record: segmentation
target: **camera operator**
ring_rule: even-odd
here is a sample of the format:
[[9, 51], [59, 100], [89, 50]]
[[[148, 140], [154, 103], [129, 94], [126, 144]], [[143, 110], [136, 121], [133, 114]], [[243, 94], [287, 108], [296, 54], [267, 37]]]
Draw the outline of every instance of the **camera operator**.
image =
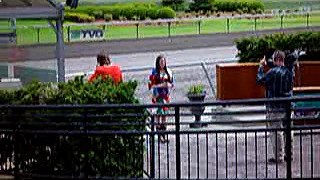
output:
[[[266, 98], [273, 98], [290, 97], [292, 96], [294, 75], [293, 70], [294, 70], [293, 66], [285, 66], [285, 53], [282, 51], [276, 50], [273, 55], [273, 64], [268, 72], [264, 74], [264, 68], [267, 64], [265, 57], [261, 60], [257, 75], [257, 82], [265, 86], [266, 90]], [[290, 108], [291, 103], [283, 102], [270, 102], [266, 104], [267, 111], [266, 118], [271, 121], [267, 123], [267, 127], [272, 128], [284, 128], [284, 120], [286, 120], [286, 108]], [[271, 131], [270, 134], [270, 139], [272, 146], [273, 153], [273, 157], [268, 160], [268, 162], [273, 163], [280, 163], [284, 162], [284, 156], [285, 158], [284, 149], [284, 143], [285, 139], [282, 131]]]

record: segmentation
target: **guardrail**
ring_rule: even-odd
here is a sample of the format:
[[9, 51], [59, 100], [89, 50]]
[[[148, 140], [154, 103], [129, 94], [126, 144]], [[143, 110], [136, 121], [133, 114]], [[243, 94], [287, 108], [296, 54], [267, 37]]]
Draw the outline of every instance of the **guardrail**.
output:
[[[269, 102], [278, 103], [283, 102], [320, 101], [320, 96], [304, 96], [290, 98], [268, 99], [256, 99], [191, 103], [182, 103], [166, 104], [170, 109], [166, 122], [161, 123], [167, 127], [162, 130], [156, 129], [160, 122], [155, 118], [156, 114], [152, 114], [144, 121], [135, 121], [135, 119], [144, 117], [144, 115], [136, 112], [142, 109], [161, 108], [162, 105], [113, 104], [97, 105], [0, 105], [1, 112], [0, 121], [0, 146], [5, 148], [0, 151], [0, 174], [5, 174], [16, 178], [77, 179], [128, 179], [133, 178], [142, 179], [265, 179], [320, 178], [319, 149], [319, 124], [311, 125], [291, 125], [300, 119], [290, 115], [292, 110], [297, 111], [320, 110], [314, 107], [287, 109], [283, 112], [286, 116], [283, 126], [275, 127], [266, 126], [266, 123], [272, 123], [279, 122], [279, 119], [270, 119], [248, 120], [242, 126], [243, 122], [232, 118], [237, 115], [264, 114], [266, 110], [249, 110], [227, 111], [220, 109], [210, 113], [202, 114], [212, 117], [209, 121], [200, 123], [206, 124], [207, 128], [197, 129], [189, 129], [190, 125], [194, 123], [193, 118], [194, 114], [184, 111], [183, 108], [198, 107], [211, 107], [224, 106], [235, 107], [240, 106], [263, 105]], [[285, 136], [285, 162], [268, 163], [268, 159], [272, 157], [272, 145], [269, 139], [271, 133]], [[319, 117], [304, 118], [304, 121], [313, 121], [319, 123]], [[104, 145], [116, 140], [120, 142], [109, 147], [104, 147]], [[166, 138], [169, 142], [160, 141], [161, 136]], [[290, 142], [292, 132], [296, 137]], [[94, 174], [97, 170], [102, 174]], [[113, 171], [108, 168], [114, 168], [117, 172]], [[107, 169], [100, 168], [107, 165]]]
[[[296, 27], [304, 27], [308, 28], [313, 25], [309, 23], [311, 19], [312, 21], [312, 16], [320, 13], [316, 12], [298, 12], [296, 13], [283, 13], [279, 15], [275, 14], [271, 14], [241, 15], [213, 17], [184, 18], [168, 19], [155, 20], [133, 21], [119, 21], [105, 22], [83, 23], [68, 23], [64, 24], [65, 30], [65, 42], [71, 42], [70, 34], [73, 29], [78, 29], [82, 27], [85, 29], [89, 27], [101, 29], [105, 32], [109, 32], [108, 27], [115, 26], [125, 26], [136, 27], [130, 30], [132, 34], [128, 35], [128, 34], [123, 37], [119, 36], [111, 37], [104, 37], [104, 40], [116, 39], [129, 38], [144, 38], [144, 35], [140, 33], [142, 31], [141, 27], [146, 25], [150, 26], [158, 24], [166, 24], [167, 32], [161, 35], [169, 38], [175, 35], [173, 31], [177, 23], [183, 24], [184, 23], [192, 23], [197, 24], [191, 28], [195, 28], [191, 34], [203, 34], [203, 23], [212, 20], [225, 19], [225, 28], [220, 32], [229, 33], [233, 31], [231, 27], [231, 22], [241, 19], [252, 19], [252, 26], [251, 31], [255, 32], [259, 29], [258, 25], [259, 25], [258, 19], [266, 19], [275, 18], [279, 19], [279, 27], [273, 27], [276, 29], [281, 29], [285, 28], [285, 20], [291, 16], [297, 16], [305, 18], [305, 22]], [[46, 33], [52, 33], [52, 37], [54, 35], [53, 32], [41, 31], [52, 27], [49, 25], [40, 25], [36, 26], [17, 26], [17, 29], [28, 29], [32, 31], [35, 31], [35, 35], [32, 33], [36, 40], [32, 39], [33, 43], [46, 43], [50, 42], [54, 43], [55, 39], [48, 39]], [[23, 39], [24, 37], [18, 37], [18, 45], [20, 41], [20, 43], [24, 44]], [[215, 33], [214, 26], [211, 32], [204, 32], [206, 33]], [[156, 37], [159, 35], [150, 35], [150, 37]], [[236, 31], [240, 31], [242, 30], [237, 28]], [[182, 36], [185, 33], [181, 33]], [[30, 42], [24, 42], [27, 43], [32, 43]], [[189, 32], [185, 34], [190, 34]]]

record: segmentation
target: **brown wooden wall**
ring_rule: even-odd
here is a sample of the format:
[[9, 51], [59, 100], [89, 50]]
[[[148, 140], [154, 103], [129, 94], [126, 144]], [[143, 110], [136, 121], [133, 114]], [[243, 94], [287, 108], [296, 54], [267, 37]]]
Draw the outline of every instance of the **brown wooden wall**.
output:
[[[259, 98], [263, 98], [265, 94], [265, 90], [263, 86], [257, 85], [256, 80], [256, 76], [258, 68], [258, 63], [226, 63], [222, 64], [217, 64], [216, 69], [216, 73], [217, 81], [216, 79], [217, 95], [217, 99], [221, 100], [236, 99]], [[296, 70], [295, 87], [304, 86], [320, 86], [320, 62], [300, 62], [300, 66]], [[265, 69], [266, 72], [269, 69]]]

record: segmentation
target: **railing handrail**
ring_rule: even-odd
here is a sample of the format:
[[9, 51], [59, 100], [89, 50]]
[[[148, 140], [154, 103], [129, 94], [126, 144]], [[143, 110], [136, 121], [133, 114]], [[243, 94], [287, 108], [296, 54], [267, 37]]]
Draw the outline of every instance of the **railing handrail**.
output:
[[[274, 17], [285, 16], [283, 17], [294, 15], [310, 15], [320, 13], [317, 11], [313, 12], [296, 12], [286, 13], [281, 15], [269, 13], [267, 14], [257, 14], [253, 15], [251, 14], [233, 15], [235, 16], [229, 15], [222, 15], [218, 17], [216, 16], [206, 17], [188, 18], [184, 18], [164, 19], [150, 20], [146, 20], [140, 21], [142, 20], [128, 21], [120, 21], [104, 22], [84, 23], [72, 23], [64, 24], [64, 27], [75, 26], [98, 26], [119, 25], [130, 25], [145, 24], [168, 23], [181, 22], [181, 21], [185, 22], [192, 21], [200, 21], [204, 20], [221, 19], [231, 19], [252, 18], [259, 18]], [[34, 29], [41, 28], [48, 28], [52, 26], [48, 25], [34, 25], [32, 26], [17, 26], [17, 28], [36, 28]]]
[[[218, 106], [241, 105], [251, 105], [264, 104], [270, 102], [288, 102], [311, 101], [320, 101], [320, 95], [307, 95], [305, 96], [298, 96], [279, 98], [253, 98], [249, 99], [229, 100], [218, 100], [203, 102], [178, 102], [165, 104], [165, 106], [170, 107], [180, 107], [203, 106]], [[158, 104], [87, 104], [83, 105], [77, 104], [73, 105], [67, 104], [57, 105], [0, 105], [0, 109], [12, 108], [13, 109], [63, 109], [86, 108], [94, 108], [98, 109], [109, 108], [152, 108], [161, 107], [164, 105]]]

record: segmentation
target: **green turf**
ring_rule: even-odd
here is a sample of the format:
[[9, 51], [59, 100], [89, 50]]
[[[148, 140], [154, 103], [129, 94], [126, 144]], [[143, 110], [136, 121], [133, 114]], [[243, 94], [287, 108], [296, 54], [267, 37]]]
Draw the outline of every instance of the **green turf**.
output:
[[305, 6], [309, 6], [312, 7], [313, 10], [319, 10], [320, 8], [320, 1], [318, 0], [263, 0], [264, 6], [265, 4], [265, 9], [269, 10], [270, 9], [298, 9]]
[[[47, 26], [48, 22], [45, 20], [21, 20], [16, 22], [18, 27], [17, 32], [17, 38], [18, 44], [51, 43], [56, 42], [54, 31], [50, 28], [33, 28], [30, 26]], [[227, 32], [228, 29], [226, 19], [213, 19], [202, 21], [200, 25], [200, 32], [198, 22], [194, 22], [174, 24], [171, 25], [170, 32], [170, 36], [204, 33], [208, 33]], [[244, 19], [231, 19], [230, 22], [229, 31], [232, 32], [245, 31], [279, 28], [281, 27], [279, 17], [268, 19], [258, 19], [255, 26], [254, 20]], [[320, 9], [320, 0], [264, 0], [266, 9], [298, 9], [301, 7], [312, 4], [312, 9]], [[133, 25], [131, 26], [106, 26], [106, 40], [114, 39], [137, 38], [137, 27]], [[138, 31], [138, 38], [151, 37], [161, 37], [168, 36], [169, 32], [167, 24], [163, 24], [159, 25], [150, 25], [148, 26], [140, 25]], [[306, 17], [286, 17], [283, 21], [283, 27], [301, 27], [306, 26]], [[118, 3], [127, 2], [132, 2], [135, 0], [110, 0], [106, 1], [100, 0], [83, 0], [82, 3], [88, 2], [111, 3], [120, 2]], [[320, 14], [317, 14], [310, 17], [309, 22], [309, 26], [320, 25]], [[6, 32], [10, 31], [9, 23], [6, 21], [0, 21], [0, 32]], [[96, 27], [92, 26], [84, 27], [85, 26], [80, 27], [72, 26], [71, 30], [90, 28], [103, 28], [101, 27]], [[137, 0], [143, 2], [160, 2], [160, 0]], [[64, 32], [64, 36], [66, 41], [68, 40], [67, 31], [65, 27]]]
[[0, 21], [0, 33], [4, 33], [12, 31], [11, 30], [11, 29], [9, 25], [9, 22], [7, 21]]
[[[262, 0], [265, 5], [265, 9], [267, 10], [274, 9], [299, 9], [300, 7], [307, 6], [311, 6], [313, 10], [314, 9], [320, 10], [320, 0]], [[109, 4], [118, 3], [137, 2], [152, 2], [161, 3], [161, 0], [107, 0], [109, 1], [103, 0], [81, 0], [80, 3], [81, 4]], [[64, 0], [60, 0], [62, 1]]]
[[[46, 26], [49, 24], [44, 20], [39, 21], [33, 20], [21, 20], [17, 22], [17, 41], [19, 45], [25, 44], [46, 43], [56, 43], [54, 31], [49, 27], [40, 29], [30, 27], [39, 25]], [[253, 19], [230, 19], [229, 32], [247, 31], [252, 31], [256, 28], [258, 30], [280, 28], [280, 17], [273, 17], [275, 18], [263, 19], [257, 19], [256, 23], [256, 27]], [[114, 26], [106, 26], [105, 32], [107, 40], [116, 39], [137, 38], [137, 29], [135, 25], [127, 26]], [[139, 38], [150, 37], [163, 37], [169, 35], [168, 26], [165, 22], [165, 24], [141, 25], [139, 27], [138, 34]], [[200, 34], [209, 33], [227, 32], [227, 21], [224, 17], [220, 19], [203, 20], [200, 25]], [[170, 35], [173, 36], [178, 35], [199, 34], [199, 23], [190, 21], [187, 23], [172, 24], [170, 30]], [[292, 27], [306, 27], [306, 16], [292, 16], [283, 18], [283, 28]], [[309, 25], [312, 26], [320, 25], [320, 14], [315, 14], [309, 18]], [[70, 30], [99, 28], [103, 28], [100, 26], [72, 26]], [[64, 33], [65, 41], [68, 41], [67, 28], [64, 28]], [[5, 27], [6, 22], [0, 22], [0, 27]]]

